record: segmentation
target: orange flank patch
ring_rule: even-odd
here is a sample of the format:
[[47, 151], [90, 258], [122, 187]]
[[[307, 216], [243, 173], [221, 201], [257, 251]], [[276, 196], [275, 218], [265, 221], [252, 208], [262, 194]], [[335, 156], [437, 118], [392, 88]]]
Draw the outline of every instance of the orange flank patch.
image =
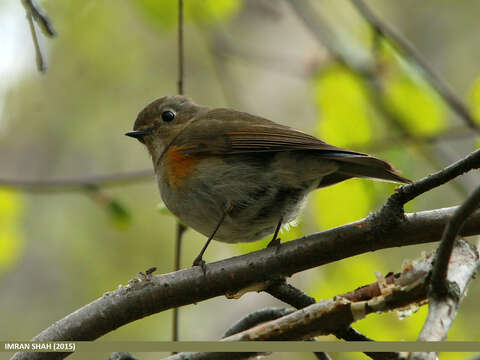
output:
[[190, 175], [195, 168], [195, 164], [200, 160], [200, 157], [196, 156], [182, 154], [183, 147], [179, 146], [171, 146], [168, 150], [166, 154], [165, 162], [166, 168], [166, 174], [168, 181], [170, 185], [176, 188], [181, 187], [186, 176]]

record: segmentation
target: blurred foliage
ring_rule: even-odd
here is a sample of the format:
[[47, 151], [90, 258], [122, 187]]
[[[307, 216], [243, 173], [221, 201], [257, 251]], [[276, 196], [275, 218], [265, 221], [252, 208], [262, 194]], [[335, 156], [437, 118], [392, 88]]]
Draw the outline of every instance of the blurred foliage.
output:
[[399, 119], [410, 133], [417, 135], [431, 136], [440, 133], [446, 129], [447, 123], [445, 105], [440, 97], [426, 82], [419, 73], [421, 70], [415, 68], [409, 64], [389, 45], [387, 41], [384, 40], [380, 42], [378, 52], [379, 62], [383, 68], [383, 74], [385, 78], [384, 93], [385, 99], [392, 111], [396, 113]]
[[[316, 130], [319, 137], [338, 146], [346, 147], [357, 146], [368, 146], [384, 136], [393, 137], [398, 132], [394, 129], [386, 129], [379, 122], [379, 118], [375, 116], [364, 79], [338, 64], [325, 68], [313, 78], [313, 92], [318, 114], [318, 118]], [[386, 104], [405, 128], [414, 135], [423, 136], [431, 136], [443, 132], [447, 127], [446, 109], [442, 101], [435, 91], [385, 41], [381, 41], [377, 50], [379, 69], [384, 77], [383, 94]], [[316, 192], [313, 196], [313, 218], [322, 229], [327, 229], [345, 224], [365, 217], [383, 203], [396, 185], [356, 179], [343, 182]], [[380, 257], [375, 254], [363, 254], [351, 260], [345, 260], [324, 267], [319, 277], [312, 281], [308, 293], [314, 296], [317, 300], [326, 299], [372, 282], [376, 281], [374, 274], [381, 270], [396, 271]], [[402, 317], [405, 312], [395, 312], [374, 316], [368, 316], [354, 325], [357, 330], [379, 341], [415, 341], [427, 315], [428, 308], [424, 306], [414, 310], [412, 316]], [[411, 159], [419, 156], [415, 149], [407, 149], [402, 146], [390, 146], [384, 156], [391, 161], [408, 176], [413, 169]], [[461, 315], [449, 335], [449, 339], [469, 337], [462, 326]], [[406, 211], [414, 211], [416, 200], [406, 204]], [[480, 104], [480, 95], [476, 95], [474, 88], [472, 97], [478, 96]]]
[[[297, 221], [289, 225], [283, 226], [278, 236], [281, 240], [281, 242], [286, 242], [297, 239], [304, 235], [302, 223], [297, 220]], [[273, 234], [259, 241], [246, 243], [240, 243], [236, 245], [236, 252], [241, 254], [263, 249], [267, 246], [272, 239], [273, 238]]]
[[[49, 71], [44, 77], [33, 73], [35, 56], [31, 52], [27, 68], [4, 95], [5, 108], [0, 119], [0, 159], [2, 173], [21, 178], [75, 176], [150, 168], [152, 164], [142, 145], [122, 135], [131, 128], [137, 112], [152, 99], [176, 92], [177, 42], [175, 27], [177, 20], [177, 1], [133, 0], [128, 2], [87, 0], [80, 2], [42, 1], [60, 35], [47, 43]], [[296, 69], [303, 69], [307, 58], [318, 58], [318, 45], [307, 35], [300, 22], [292, 22], [288, 9], [273, 2], [233, 0], [185, 0], [186, 90], [190, 97], [206, 105], [223, 106], [219, 77], [238, 101], [235, 108], [258, 114], [275, 114], [272, 120], [290, 119], [289, 125], [314, 131], [318, 136], [334, 145], [348, 147], [373, 147], [372, 154], [389, 160], [407, 176], [415, 179], [432, 172], [432, 165], [423, 159], [417, 147], [403, 141], [395, 128], [378, 114], [363, 79], [333, 61], [313, 76], [291, 76], [271, 63], [277, 56], [283, 67], [297, 59]], [[172, 271], [175, 218], [154, 210], [160, 198], [153, 182], [108, 189], [106, 198], [93, 203], [84, 193], [28, 195], [28, 210], [24, 205], [24, 195], [6, 190], [0, 191], [0, 271], [6, 296], [0, 298], [2, 317], [11, 326], [0, 329], [0, 339], [11, 335], [28, 340], [41, 328], [96, 298], [155, 264], [161, 273]], [[474, 25], [478, 23], [471, 6], [436, 4], [436, 17], [446, 16], [449, 26], [456, 21], [457, 30], [445, 29], [441, 21], [429, 22], [429, 31], [425, 31], [426, 12], [432, 4], [408, 1], [392, 3], [376, 1], [379, 13], [389, 14], [425, 52], [426, 56], [453, 79], [455, 88], [463, 89], [477, 67]], [[399, 117], [404, 127], [417, 135], [435, 135], [454, 123], [442, 102], [415, 70], [385, 43], [378, 52], [386, 103]], [[279, 234], [284, 241], [359, 219], [378, 208], [392, 192], [395, 185], [364, 180], [350, 180], [314, 193], [307, 213], [297, 225]], [[376, 280], [374, 272], [399, 271], [401, 259], [417, 257], [427, 244], [366, 254], [334, 263], [292, 277], [289, 281], [321, 300]], [[217, 298], [181, 309], [181, 340], [209, 340], [218, 338], [223, 330], [246, 313], [279, 303], [257, 292], [234, 301]], [[426, 312], [425, 306], [412, 316], [400, 321], [397, 314], [371, 315], [354, 326], [377, 340], [415, 339]], [[170, 312], [164, 312], [121, 328], [104, 337], [108, 340], [168, 340], [170, 336]], [[474, 282], [448, 337], [454, 340], [479, 340], [477, 303], [478, 287]], [[224, 31], [237, 47], [246, 49], [237, 65], [212, 60], [207, 44], [208, 32], [200, 34], [192, 24], [206, 24], [214, 31]], [[263, 248], [271, 240], [270, 236], [263, 241], [237, 245], [213, 243], [207, 252], [207, 262]], [[405, 206], [407, 210], [454, 205], [462, 199], [447, 186]], [[206, 238], [194, 231], [187, 231], [184, 240], [183, 266], [189, 266]], [[450, 144], [426, 145], [427, 151], [448, 150], [457, 158], [470, 151], [474, 141], [469, 139]], [[471, 86], [471, 97], [476, 116], [480, 118], [480, 81]], [[334, 25], [356, 31], [357, 23], [336, 15]], [[344, 12], [347, 6], [340, 1], [328, 3]], [[20, 5], [21, 29], [29, 33]], [[359, 358], [363, 355], [335, 354], [337, 358]], [[384, 139], [391, 141], [377, 151], [376, 142]], [[275, 354], [272, 359], [291, 359], [292, 355]], [[444, 41], [444, 36], [450, 34], [463, 41]], [[464, 66], [458, 66], [459, 54], [470, 53], [462, 57]], [[221, 309], [223, 316], [210, 320]], [[453, 8], [458, 11], [457, 17], [450, 16]], [[142, 358], [157, 358], [144, 352]], [[412, 3], [418, 11], [411, 16]], [[471, 18], [470, 26], [462, 23]], [[451, 161], [441, 158], [442, 165]]]
[[322, 229], [326, 229], [342, 225], [367, 216], [372, 209], [372, 200], [369, 189], [372, 185], [360, 180], [349, 180], [323, 189], [314, 193], [314, 199], [315, 219]]
[[480, 124], [480, 78], [477, 78], [474, 82], [470, 90], [470, 98], [472, 106], [473, 112], [474, 117], [478, 124]]
[[119, 201], [115, 199], [111, 199], [107, 206], [107, 210], [112, 219], [112, 220], [117, 227], [122, 228], [129, 226], [131, 222], [131, 214], [129, 210]]
[[20, 225], [20, 218], [24, 210], [24, 203], [23, 196], [19, 193], [8, 189], [0, 188], [0, 274], [15, 266], [23, 249], [24, 243], [23, 237]]
[[406, 76], [401, 75], [389, 81], [386, 90], [386, 99], [393, 110], [399, 115], [403, 123], [410, 132], [417, 135], [434, 135], [440, 133], [446, 129], [446, 119], [444, 111], [444, 107], [439, 96], [424, 84], [416, 82]]
[[[228, 21], [238, 12], [242, 4], [241, 0], [186, 0], [184, 3], [184, 20], [207, 25], [215, 24]], [[178, 13], [178, 1], [166, 0], [133, 0], [132, 3], [155, 25], [164, 29], [171, 29], [175, 27], [177, 23]]]
[[319, 136], [326, 141], [341, 147], [351, 146], [352, 144], [363, 145], [367, 145], [372, 139], [371, 115], [369, 103], [366, 93], [366, 90], [361, 78], [344, 67], [340, 65], [334, 65], [323, 71], [316, 76], [314, 80], [313, 89], [315, 101], [319, 111], [319, 119], [316, 131]]

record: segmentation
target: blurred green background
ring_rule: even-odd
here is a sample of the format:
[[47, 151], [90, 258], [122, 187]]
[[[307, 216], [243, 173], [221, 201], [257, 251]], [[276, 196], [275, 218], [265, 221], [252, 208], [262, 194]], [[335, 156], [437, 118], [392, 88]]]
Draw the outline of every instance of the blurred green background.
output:
[[[383, 90], [373, 94], [367, 80], [336, 61], [302, 24], [285, 2], [268, 0], [185, 0], [185, 92], [198, 103], [215, 107], [231, 107], [266, 117], [318, 136], [336, 145], [369, 152], [392, 162], [408, 178], [419, 179], [470, 153], [477, 145], [474, 135], [422, 78], [422, 74], [385, 41], [377, 39], [349, 1], [314, 1], [314, 7], [354, 55], [367, 54], [375, 59]], [[44, 76], [36, 71], [33, 47], [24, 11], [18, 0], [0, 0], [0, 41], [4, 44], [0, 59], [0, 179], [47, 179], [105, 174], [152, 168], [150, 158], [141, 144], [122, 135], [131, 129], [137, 113], [154, 98], [176, 93], [177, 57], [177, 0], [123, 0], [41, 1], [60, 35], [55, 39], [41, 39], [47, 53], [48, 71]], [[82, 190], [33, 193], [0, 186], [0, 316], [0, 340], [28, 340], [47, 326], [154, 265], [163, 273], [172, 271], [175, 219], [158, 210], [160, 198], [153, 179], [134, 184], [102, 189], [100, 193]], [[480, 2], [474, 0], [372, 1], [367, 2], [380, 17], [403, 33], [480, 119], [480, 49], [478, 45]], [[284, 241], [359, 219], [379, 208], [396, 186], [364, 180], [352, 180], [313, 194], [298, 226], [281, 236]], [[319, 301], [375, 281], [375, 272], [400, 271], [403, 259], [414, 259], [435, 245], [420, 245], [365, 254], [296, 275], [290, 281]], [[181, 308], [180, 340], [217, 340], [234, 321], [259, 308], [283, 305], [265, 293], [248, 293], [238, 300], [218, 298]], [[423, 306], [417, 313], [401, 321], [396, 313], [369, 316], [353, 326], [375, 340], [416, 340], [428, 309]], [[477, 171], [418, 198], [407, 205], [409, 212], [458, 205], [479, 182]], [[133, 323], [104, 336], [101, 340], [170, 340], [171, 310]], [[449, 340], [480, 341], [480, 314], [475, 305], [480, 293], [480, 286], [474, 280], [449, 335]], [[261, 248], [267, 243], [230, 245], [214, 242], [204, 257], [208, 263]], [[191, 229], [184, 236], [183, 267], [188, 267], [206, 239]], [[313, 359], [312, 354], [273, 354], [271, 359]], [[334, 354], [334, 358], [357, 359], [362, 354]], [[467, 359], [468, 354], [445, 354], [442, 358]], [[135, 354], [142, 359], [158, 358], [159, 354]]]

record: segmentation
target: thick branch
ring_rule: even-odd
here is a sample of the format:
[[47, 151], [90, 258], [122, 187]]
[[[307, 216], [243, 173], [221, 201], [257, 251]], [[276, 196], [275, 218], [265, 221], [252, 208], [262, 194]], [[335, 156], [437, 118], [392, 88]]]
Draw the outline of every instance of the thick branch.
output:
[[[179, 306], [190, 304], [225, 294], [229, 296], [248, 289], [255, 291], [268, 287], [273, 279], [294, 274], [304, 270], [363, 253], [381, 249], [436, 241], [440, 238], [445, 226], [457, 208], [453, 207], [410, 214], [406, 214], [405, 219], [394, 227], [383, 231], [381, 236], [375, 236], [377, 224], [369, 218], [283, 244], [279, 248], [273, 247], [206, 265], [206, 276], [199, 267], [186, 269], [173, 273], [150, 276], [146, 279], [133, 279], [129, 284], [107, 294], [60, 320], [35, 337], [35, 341], [76, 340], [93, 340], [123, 325], [149, 315]], [[461, 232], [463, 236], [480, 234], [480, 211], [477, 211], [466, 223]], [[24, 353], [15, 355], [15, 359], [35, 359], [46, 358], [42, 353]], [[68, 354], [55, 354], [56, 358], [63, 358]]]
[[[477, 249], [470, 245], [462, 247], [456, 246], [449, 265], [449, 270], [447, 278], [451, 287], [456, 289], [457, 297], [450, 296], [441, 298], [429, 296], [429, 309], [427, 318], [418, 339], [420, 341], [442, 341], [446, 339], [447, 333], [451, 326], [456, 315], [459, 303], [466, 293], [467, 287], [470, 281], [474, 277], [479, 265], [479, 254]], [[435, 353], [429, 352], [412, 353], [410, 358], [413, 360], [435, 360], [437, 357]], [[463, 252], [463, 263], [456, 265], [454, 257], [457, 252]], [[461, 243], [469, 244], [459, 240], [456, 244]]]
[[456, 211], [448, 223], [443, 234], [440, 244], [438, 248], [435, 262], [435, 266], [432, 275], [432, 284], [430, 297], [440, 301], [448, 297], [458, 298], [460, 294], [452, 294], [449, 290], [450, 287], [447, 280], [447, 274], [451, 256], [456, 238], [465, 222], [468, 218], [480, 205], [480, 187], [478, 187]]
[[[337, 328], [347, 326], [371, 313], [389, 311], [414, 304], [422, 304], [426, 299], [428, 278], [431, 268], [432, 256], [414, 262], [404, 270], [400, 277], [394, 279], [392, 284], [381, 284], [381, 295], [368, 300], [353, 302], [343, 297], [337, 296], [329, 300], [322, 301], [283, 317], [257, 326], [253, 328], [234, 335], [223, 340], [228, 341], [253, 340], [257, 341], [268, 340], [289, 340], [331, 333]], [[479, 265], [478, 251], [466, 242], [462, 241], [457, 244], [452, 257], [452, 273], [461, 274], [456, 276], [463, 291]]]
[[[305, 294], [305, 293], [289, 284], [284, 281], [281, 281], [264, 290], [276, 298], [298, 309], [304, 308], [315, 303], [315, 299]], [[333, 334], [338, 338], [347, 341], [374, 341], [360, 333], [351, 327], [346, 327], [348, 328], [338, 329]], [[399, 360], [399, 354], [392, 352], [365, 352], [366, 355], [375, 360]], [[379, 289], [378, 283], [374, 283], [366, 286], [370, 291], [365, 293], [364, 288], [360, 288], [351, 293], [340, 295], [339, 296], [347, 298], [353, 294], [360, 293], [364, 299], [365, 294], [372, 294], [375, 289]], [[384, 280], [393, 283], [393, 275]]]
[[[353, 301], [341, 296], [319, 302], [275, 320], [264, 323], [221, 340], [223, 341], [260, 341], [283, 340], [295, 340], [313, 336], [330, 334], [340, 327], [345, 327], [371, 313], [397, 310], [414, 305], [421, 305], [426, 301], [428, 286], [428, 280], [432, 265], [433, 256], [431, 255], [413, 262], [406, 267], [401, 274], [393, 277], [391, 283], [383, 282], [379, 284], [380, 294], [372, 298], [365, 300]], [[452, 259], [452, 267], [455, 271], [469, 267], [469, 280], [479, 263], [477, 250], [464, 241], [457, 243]], [[207, 359], [200, 352], [187, 359]], [[166, 358], [169, 360], [179, 360], [183, 358], [179, 355]], [[351, 294], [351, 298], [355, 299], [362, 297]]]
[[[429, 294], [429, 310], [428, 315], [419, 337], [419, 341], [442, 341], [446, 339], [448, 331], [452, 325], [456, 315], [459, 303], [465, 294], [468, 284], [474, 275], [477, 269], [479, 255], [477, 249], [464, 249], [465, 253], [474, 251], [475, 257], [471, 258], [465, 257], [465, 261], [462, 267], [453, 267], [452, 262], [452, 253], [456, 239], [464, 224], [470, 215], [479, 207], [480, 199], [480, 188], [479, 186], [455, 212], [446, 227], [436, 254]], [[411, 358], [415, 360], [433, 360], [437, 357], [435, 353], [413, 353]]]

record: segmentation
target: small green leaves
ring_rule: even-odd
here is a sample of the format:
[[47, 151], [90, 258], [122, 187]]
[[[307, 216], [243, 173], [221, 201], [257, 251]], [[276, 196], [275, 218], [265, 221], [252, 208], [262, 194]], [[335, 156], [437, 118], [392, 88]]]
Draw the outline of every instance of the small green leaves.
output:
[[19, 225], [19, 220], [24, 208], [23, 200], [23, 196], [14, 191], [6, 189], [0, 189], [0, 274], [14, 264], [18, 259], [23, 248], [23, 237]]
[[317, 127], [317, 134], [326, 141], [341, 147], [356, 144], [366, 144], [371, 140], [372, 136], [370, 107], [366, 93], [366, 90], [361, 78], [342, 66], [336, 65], [331, 67], [317, 76], [314, 81], [314, 96], [319, 112], [319, 119]]
[[126, 227], [130, 225], [132, 216], [129, 210], [119, 201], [115, 199], [111, 199], [107, 205], [106, 209], [112, 220], [115, 225], [121, 228]]
[[414, 134], [419, 135], [433, 135], [442, 132], [446, 127], [445, 107], [440, 98], [435, 92], [422, 81], [415, 81], [415, 78], [410, 78], [404, 75], [399, 74], [387, 82], [385, 93], [386, 101], [398, 115], [404, 126]]
[[[207, 24], [221, 23], [227, 21], [239, 10], [241, 3], [239, 0], [189, 0], [184, 2], [184, 16], [186, 21], [192, 21], [196, 23]], [[178, 8], [178, 2], [170, 0], [134, 0], [132, 3], [155, 25], [161, 28], [167, 29], [171, 29], [177, 24]]]
[[480, 124], [480, 78], [477, 78], [474, 82], [471, 89], [470, 96], [472, 107], [473, 115], [475, 119], [477, 124]]

